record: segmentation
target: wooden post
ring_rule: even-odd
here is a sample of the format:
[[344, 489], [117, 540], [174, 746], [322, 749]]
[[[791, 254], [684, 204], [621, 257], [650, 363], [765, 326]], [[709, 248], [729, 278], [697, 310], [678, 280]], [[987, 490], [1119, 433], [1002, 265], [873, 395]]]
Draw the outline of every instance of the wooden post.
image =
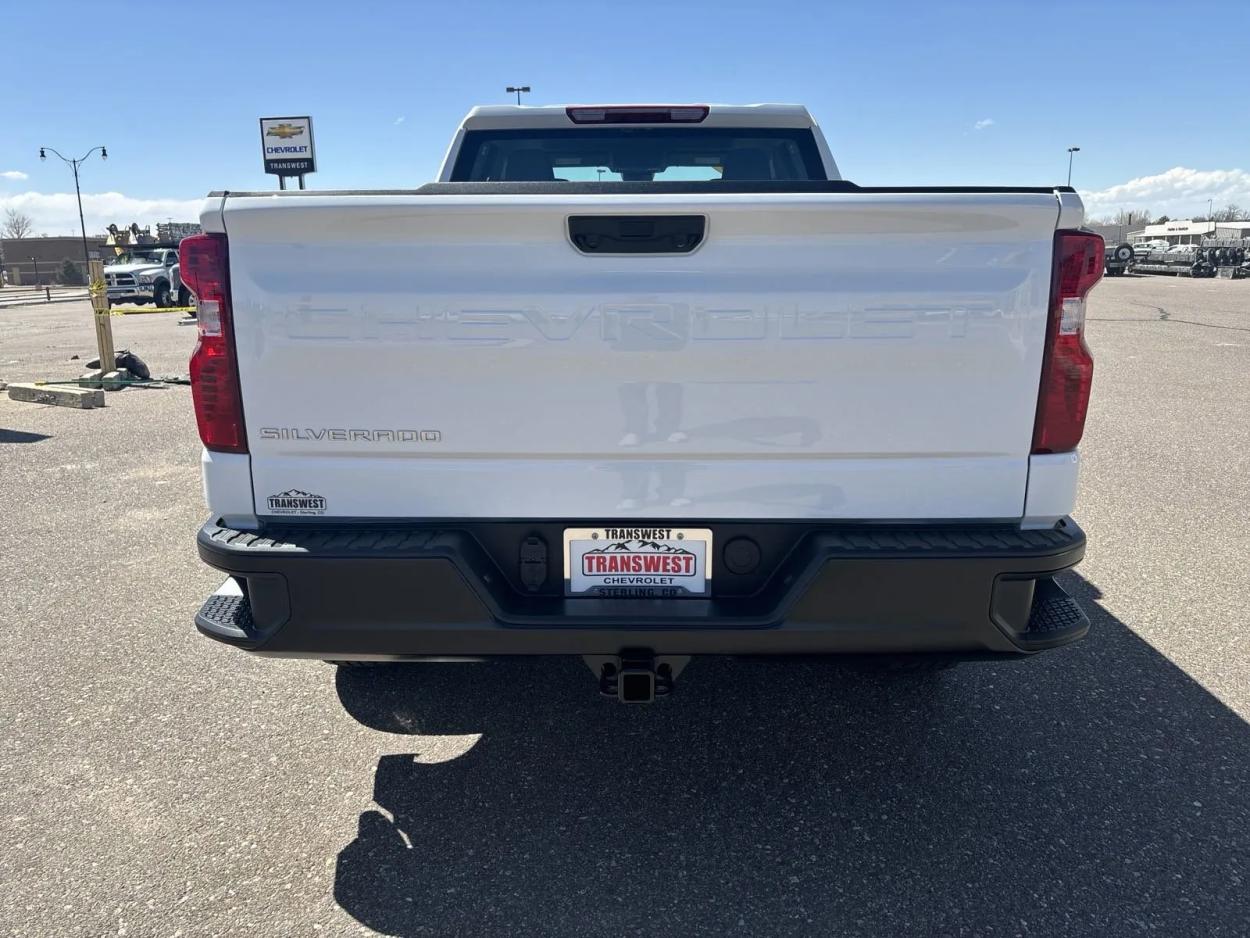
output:
[[103, 271], [103, 266], [100, 260], [94, 259], [89, 262], [89, 293], [93, 312], [101, 375], [116, 370], [116, 365], [111, 322], [111, 317]]

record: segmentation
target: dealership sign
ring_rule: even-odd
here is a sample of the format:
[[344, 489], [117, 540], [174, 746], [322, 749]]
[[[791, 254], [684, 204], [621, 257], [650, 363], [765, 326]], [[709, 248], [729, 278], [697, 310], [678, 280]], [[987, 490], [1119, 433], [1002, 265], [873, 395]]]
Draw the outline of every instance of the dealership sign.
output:
[[298, 117], [260, 118], [260, 126], [264, 172], [280, 176], [299, 176], [316, 171], [312, 125], [310, 116]]

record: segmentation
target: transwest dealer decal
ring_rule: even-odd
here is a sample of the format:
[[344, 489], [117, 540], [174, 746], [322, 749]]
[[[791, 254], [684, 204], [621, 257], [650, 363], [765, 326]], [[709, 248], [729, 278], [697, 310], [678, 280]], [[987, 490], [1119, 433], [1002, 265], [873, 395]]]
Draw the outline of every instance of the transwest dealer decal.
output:
[[319, 515], [325, 513], [327, 503], [324, 497], [296, 489], [291, 489], [282, 493], [269, 496], [267, 500], [268, 507], [270, 514], [305, 515]]

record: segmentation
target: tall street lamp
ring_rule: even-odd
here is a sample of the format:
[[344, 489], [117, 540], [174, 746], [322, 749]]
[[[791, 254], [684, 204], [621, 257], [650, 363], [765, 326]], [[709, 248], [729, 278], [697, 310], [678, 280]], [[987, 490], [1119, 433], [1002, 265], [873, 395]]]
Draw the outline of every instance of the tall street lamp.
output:
[[83, 281], [89, 284], [90, 272], [90, 259], [84, 221], [79, 180], [79, 166], [83, 163], [98, 150], [103, 160], [107, 160], [107, 150], [103, 145], [91, 149], [83, 156], [77, 159], [71, 159], [67, 158], [51, 147], [40, 147], [39, 158], [46, 161], [48, 150], [72, 168], [75, 184], [84, 256]]
[[521, 105], [521, 94], [531, 92], [530, 86], [506, 86], [506, 93], [516, 93], [517, 99], [517, 104]]
[[1073, 160], [1075, 152], [1079, 152], [1081, 148], [1079, 147], [1070, 147], [1066, 150], [1069, 154], [1069, 162], [1067, 184], [1070, 188], [1071, 184], [1071, 180]]

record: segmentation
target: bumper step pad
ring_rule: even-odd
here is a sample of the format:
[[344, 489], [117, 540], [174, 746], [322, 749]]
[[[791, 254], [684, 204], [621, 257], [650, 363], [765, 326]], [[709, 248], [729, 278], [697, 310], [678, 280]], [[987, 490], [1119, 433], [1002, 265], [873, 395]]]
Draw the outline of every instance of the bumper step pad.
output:
[[205, 602], [196, 616], [195, 623], [200, 629], [227, 640], [248, 640], [255, 634], [255, 627], [251, 606], [240, 585], [234, 578], [228, 578]]
[[1026, 629], [1022, 637], [1027, 642], [1038, 647], [1051, 647], [1071, 641], [1088, 631], [1090, 621], [1077, 602], [1058, 584], [1052, 579], [1043, 579], [1036, 582], [1033, 603]]

